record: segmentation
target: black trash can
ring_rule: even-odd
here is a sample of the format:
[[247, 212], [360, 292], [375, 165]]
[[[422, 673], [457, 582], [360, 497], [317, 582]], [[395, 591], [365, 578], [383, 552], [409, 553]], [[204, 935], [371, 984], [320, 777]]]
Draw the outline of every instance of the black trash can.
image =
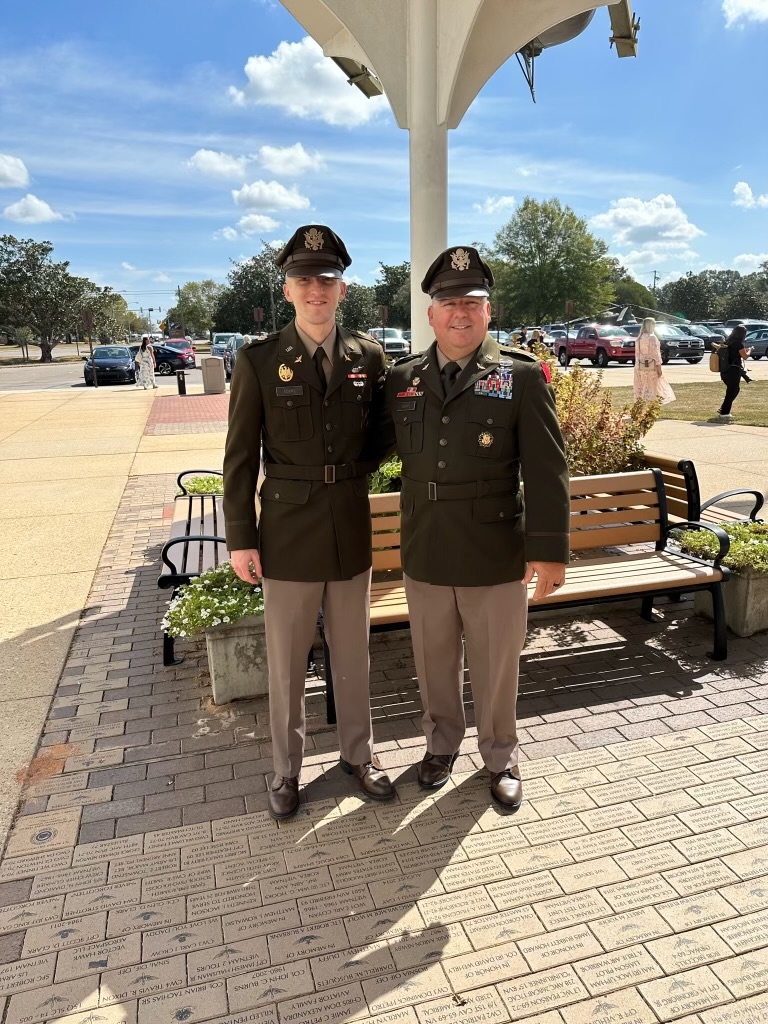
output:
[[186, 387], [185, 370], [177, 370], [176, 372], [178, 392], [179, 395], [186, 395]]

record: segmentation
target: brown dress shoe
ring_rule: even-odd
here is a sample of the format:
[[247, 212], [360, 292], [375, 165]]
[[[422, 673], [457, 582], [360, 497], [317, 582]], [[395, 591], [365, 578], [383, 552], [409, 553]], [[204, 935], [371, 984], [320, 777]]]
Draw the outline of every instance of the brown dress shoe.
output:
[[275, 774], [271, 781], [268, 796], [268, 809], [272, 818], [278, 820], [291, 818], [297, 812], [299, 805], [299, 777], [285, 778]]
[[382, 767], [377, 757], [373, 757], [371, 761], [360, 765], [353, 765], [343, 759], [340, 759], [340, 766], [347, 773], [356, 777], [363, 793], [374, 800], [386, 801], [394, 798], [395, 790], [390, 779]]
[[427, 752], [424, 756], [417, 770], [417, 774], [419, 786], [424, 789], [436, 789], [442, 787], [449, 779], [453, 765], [458, 757], [458, 753], [446, 755], [438, 755]]
[[522, 783], [516, 769], [508, 769], [496, 774], [492, 774], [490, 787], [492, 798], [504, 809], [510, 811], [516, 810], [520, 807], [523, 798]]

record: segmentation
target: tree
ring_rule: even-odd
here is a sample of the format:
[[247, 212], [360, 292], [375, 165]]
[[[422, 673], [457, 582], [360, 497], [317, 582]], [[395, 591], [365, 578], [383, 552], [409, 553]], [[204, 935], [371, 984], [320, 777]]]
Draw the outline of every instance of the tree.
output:
[[723, 319], [729, 319], [738, 317], [753, 318], [763, 320], [768, 317], [768, 292], [764, 287], [762, 274], [751, 274], [741, 278], [737, 287], [724, 301], [722, 308]]
[[228, 283], [219, 294], [213, 316], [213, 330], [218, 331], [238, 331], [242, 333], [252, 333], [255, 328], [253, 309], [259, 307], [263, 308], [265, 329], [278, 330], [292, 318], [292, 306], [285, 300], [282, 290], [282, 274], [274, 264], [275, 250], [269, 243], [263, 242], [261, 251], [249, 259], [235, 264], [228, 274]]
[[675, 314], [681, 313], [689, 320], [703, 320], [715, 318], [718, 298], [711, 279], [705, 273], [695, 274], [690, 272], [680, 278], [666, 284], [660, 289], [659, 306], [663, 311]]
[[622, 306], [630, 306], [637, 307], [637, 311], [642, 313], [646, 310], [656, 310], [658, 301], [652, 292], [638, 281], [629, 278], [614, 283], [615, 297], [616, 303]]
[[527, 196], [511, 219], [500, 229], [495, 238], [495, 256], [508, 263], [511, 269], [509, 303], [521, 321], [533, 323], [562, 318], [566, 299], [574, 301], [575, 315], [591, 315], [604, 308], [614, 297], [614, 290], [610, 280], [612, 266], [606, 257], [608, 245], [588, 232], [586, 221], [578, 217], [570, 207], [561, 205], [557, 198], [539, 202]]
[[200, 281], [190, 281], [177, 289], [177, 304], [166, 312], [166, 322], [169, 327], [182, 327], [186, 333], [202, 334], [209, 335], [212, 330], [217, 307], [225, 286], [210, 279]]
[[[407, 329], [411, 328], [410, 294], [410, 279], [411, 269], [409, 261], [395, 265], [379, 264], [379, 278], [374, 286], [377, 305], [382, 305], [388, 307], [387, 325], [400, 328]], [[380, 319], [377, 314], [374, 322], [378, 327]]]
[[377, 324], [378, 317], [375, 287], [352, 283], [348, 287], [344, 301], [339, 304], [337, 315], [340, 323], [347, 329], [366, 331]]

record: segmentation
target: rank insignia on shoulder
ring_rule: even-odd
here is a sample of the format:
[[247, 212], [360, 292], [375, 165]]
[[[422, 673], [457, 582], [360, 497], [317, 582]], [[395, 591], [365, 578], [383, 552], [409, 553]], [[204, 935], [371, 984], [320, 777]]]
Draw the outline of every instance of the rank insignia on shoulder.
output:
[[280, 379], [284, 381], [288, 381], [292, 380], [294, 375], [293, 371], [290, 367], [283, 363], [281, 363], [278, 369], [278, 375]]

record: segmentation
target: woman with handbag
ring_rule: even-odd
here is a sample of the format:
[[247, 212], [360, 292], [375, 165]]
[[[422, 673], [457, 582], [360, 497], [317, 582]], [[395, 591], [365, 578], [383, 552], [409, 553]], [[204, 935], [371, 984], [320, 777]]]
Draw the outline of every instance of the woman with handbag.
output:
[[675, 394], [663, 375], [660, 344], [655, 332], [656, 323], [654, 318], [648, 317], [643, 320], [642, 328], [635, 344], [634, 396], [649, 402], [659, 399], [663, 405], [675, 400]]
[[719, 410], [720, 421], [728, 423], [733, 421], [731, 410], [733, 402], [740, 392], [740, 381], [744, 371], [743, 360], [747, 359], [753, 350], [745, 348], [746, 327], [739, 325], [734, 328], [724, 346], [719, 349], [721, 379], [726, 386], [726, 391], [724, 399]]

